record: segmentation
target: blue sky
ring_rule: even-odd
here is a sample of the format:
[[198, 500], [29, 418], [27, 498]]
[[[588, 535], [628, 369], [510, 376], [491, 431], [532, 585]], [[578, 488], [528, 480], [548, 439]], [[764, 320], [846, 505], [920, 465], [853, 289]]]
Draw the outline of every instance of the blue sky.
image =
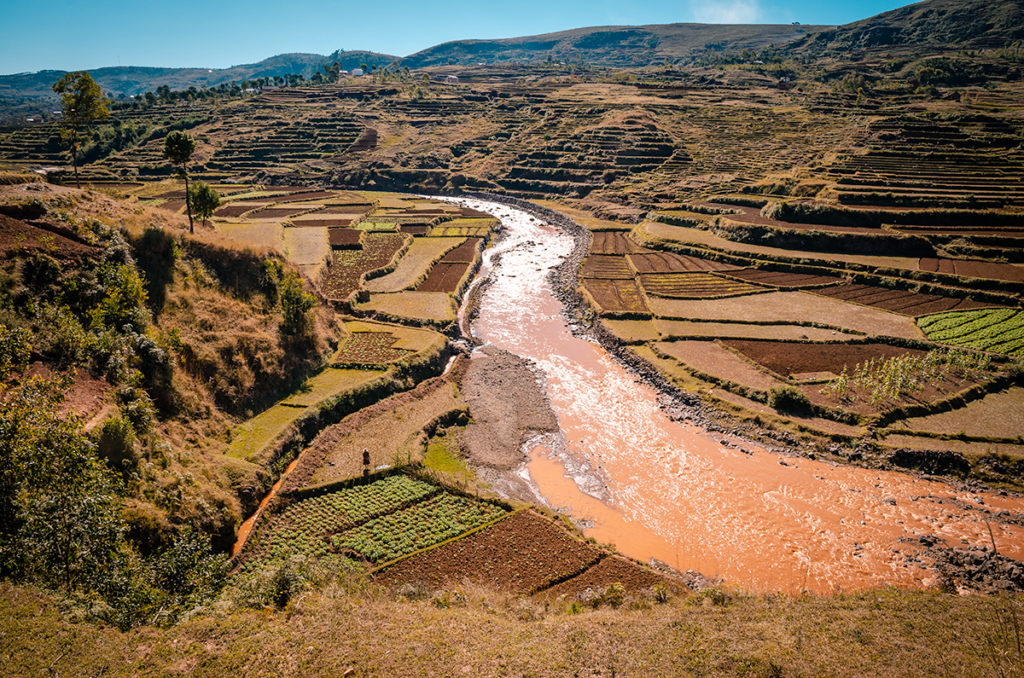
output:
[[363, 49], [404, 56], [438, 43], [456, 39], [514, 37], [595, 25], [689, 22], [844, 24], [907, 4], [899, 0], [856, 0], [840, 3], [805, 0], [529, 0], [489, 2], [485, 0], [436, 2], [407, 0], [348, 2], [253, 0], [246, 2], [219, 2], [215, 0], [177, 0], [157, 3], [145, 0], [0, 0], [0, 74], [47, 69], [69, 70], [117, 65], [222, 67], [257, 61], [272, 55], [289, 52], [329, 53], [337, 49]]

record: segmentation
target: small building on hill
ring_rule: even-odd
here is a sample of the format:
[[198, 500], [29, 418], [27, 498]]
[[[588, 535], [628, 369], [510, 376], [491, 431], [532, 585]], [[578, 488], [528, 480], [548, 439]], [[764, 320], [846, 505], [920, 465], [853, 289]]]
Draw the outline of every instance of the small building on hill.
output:
[[450, 74], [445, 76], [445, 80], [444, 80], [446, 84], [458, 84], [459, 80], [458, 76]]
[[358, 77], [364, 75], [364, 73], [363, 69], [359, 68], [355, 68], [351, 70], [350, 74], [355, 77]]

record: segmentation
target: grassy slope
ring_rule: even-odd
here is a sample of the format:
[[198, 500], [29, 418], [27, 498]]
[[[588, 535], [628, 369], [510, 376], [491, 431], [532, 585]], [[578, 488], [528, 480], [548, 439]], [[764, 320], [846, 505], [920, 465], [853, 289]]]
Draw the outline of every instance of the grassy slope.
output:
[[1024, 598], [960, 597], [935, 593], [885, 590], [833, 597], [733, 597], [723, 606], [710, 605], [710, 597], [677, 600], [646, 610], [605, 608], [571, 616], [555, 603], [547, 611], [542, 604], [475, 589], [468, 590], [466, 605], [441, 610], [427, 602], [403, 602], [372, 590], [346, 594], [339, 586], [302, 597], [283, 612], [232, 609], [198, 616], [172, 629], [143, 628], [129, 633], [61, 620], [56, 603], [36, 590], [0, 585], [0, 651], [6, 675], [141, 675], [340, 675], [351, 667], [356, 675], [604, 675], [944, 675], [975, 676], [1024, 674], [1012, 624], [1024, 614]]

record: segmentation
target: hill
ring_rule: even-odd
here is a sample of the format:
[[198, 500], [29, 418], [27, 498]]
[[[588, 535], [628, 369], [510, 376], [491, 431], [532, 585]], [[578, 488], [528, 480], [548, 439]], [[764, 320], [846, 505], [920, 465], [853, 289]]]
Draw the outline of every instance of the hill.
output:
[[819, 26], [777, 25], [726, 25], [677, 23], [663, 25], [590, 27], [539, 35], [495, 40], [462, 40], [440, 44], [409, 56], [402, 60], [402, 65], [414, 68], [452, 64], [466, 65], [481, 63], [488, 64], [545, 60], [550, 55], [553, 59], [574, 61], [580, 58], [589, 65], [614, 66], [642, 66], [655, 63], [674, 62], [682, 58], [706, 51], [760, 49], [773, 44], [783, 44], [824, 30]]
[[1024, 3], [1014, 0], [928, 0], [890, 11], [834, 29], [807, 36], [793, 46], [796, 50], [819, 54], [845, 53], [852, 49], [890, 48], [917, 49], [924, 48], [944, 50], [957, 49], [999, 48], [1024, 39]]
[[[366, 65], [383, 65], [393, 63], [398, 57], [366, 51], [347, 51], [324, 55], [309, 53], [297, 53], [277, 55], [252, 64], [238, 65], [222, 69], [148, 67], [128, 66], [99, 68], [89, 72], [103, 88], [116, 96], [139, 94], [165, 85], [174, 90], [186, 89], [191, 86], [209, 87], [233, 81], [297, 74], [309, 77], [324, 64], [338, 61], [345, 70]], [[32, 97], [52, 97], [51, 85], [66, 72], [57, 70], [45, 70], [37, 72], [0, 76], [0, 98], [13, 95]]]

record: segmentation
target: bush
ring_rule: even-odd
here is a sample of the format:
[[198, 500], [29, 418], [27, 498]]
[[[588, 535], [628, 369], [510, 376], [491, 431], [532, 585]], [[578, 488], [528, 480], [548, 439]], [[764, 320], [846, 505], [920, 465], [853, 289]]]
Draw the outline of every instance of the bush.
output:
[[767, 401], [769, 406], [781, 412], [787, 412], [800, 414], [809, 412], [812, 408], [812, 406], [808, 396], [793, 386], [786, 385], [773, 387], [769, 392]]
[[20, 328], [14, 328], [8, 329], [6, 325], [0, 324], [0, 381], [6, 380], [10, 374], [23, 368], [29, 361], [32, 349], [30, 342], [32, 336], [27, 330]]
[[138, 467], [138, 458], [135, 447], [136, 443], [135, 431], [130, 421], [120, 413], [107, 419], [101, 427], [97, 441], [97, 450], [101, 458], [105, 459], [108, 465], [125, 477], [135, 472]]
[[305, 291], [301, 280], [294, 272], [290, 272], [281, 280], [280, 289], [280, 302], [282, 313], [281, 331], [287, 335], [297, 337], [305, 337], [310, 335], [312, 328], [312, 321], [309, 313], [316, 305], [316, 298], [312, 295]]

